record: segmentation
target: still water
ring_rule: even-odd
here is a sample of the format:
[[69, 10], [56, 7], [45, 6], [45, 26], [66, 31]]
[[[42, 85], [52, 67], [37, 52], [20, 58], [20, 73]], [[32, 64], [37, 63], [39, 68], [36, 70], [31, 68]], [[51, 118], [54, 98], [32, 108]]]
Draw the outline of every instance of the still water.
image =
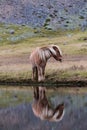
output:
[[55, 107], [58, 105], [62, 103], [64, 103], [64, 107], [65, 113], [61, 121], [58, 122], [46, 120], [44, 118], [43, 120], [36, 116], [33, 111], [32, 109], [32, 105], [34, 100], [34, 87], [6, 87], [0, 86], [0, 130], [87, 130], [87, 88], [72, 88], [74, 87], [66, 88], [68, 87], [60, 88], [54, 88], [53, 86], [49, 88], [45, 88], [46, 96], [47, 101], [53, 106], [51, 107]]

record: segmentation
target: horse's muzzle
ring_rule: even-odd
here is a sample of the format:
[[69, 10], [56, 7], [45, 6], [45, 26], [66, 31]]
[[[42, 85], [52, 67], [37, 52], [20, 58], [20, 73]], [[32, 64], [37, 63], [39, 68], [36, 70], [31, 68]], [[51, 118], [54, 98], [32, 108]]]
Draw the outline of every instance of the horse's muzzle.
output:
[[62, 59], [59, 59], [60, 62], [62, 62]]

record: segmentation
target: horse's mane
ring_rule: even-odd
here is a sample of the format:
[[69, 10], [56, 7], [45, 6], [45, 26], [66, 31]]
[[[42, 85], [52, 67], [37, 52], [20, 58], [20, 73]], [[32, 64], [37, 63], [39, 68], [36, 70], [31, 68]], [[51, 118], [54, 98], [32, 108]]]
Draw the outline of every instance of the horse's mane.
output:
[[38, 46], [37, 51], [39, 55], [40, 59], [45, 60], [47, 59], [45, 58], [48, 58], [52, 55], [50, 54], [56, 55], [57, 53], [55, 49], [53, 48], [57, 48], [61, 56], [62, 56], [62, 53], [59, 47], [60, 46], [54, 45], [50, 45], [46, 47], [39, 47]]
[[41, 59], [45, 61], [47, 57], [50, 57], [51, 55], [50, 51], [48, 47], [43, 47], [41, 48], [37, 48], [38, 53], [40, 58]]
[[55, 45], [51, 45], [52, 48], [56, 47], [59, 51], [59, 52], [62, 57], [62, 52], [59, 46]]

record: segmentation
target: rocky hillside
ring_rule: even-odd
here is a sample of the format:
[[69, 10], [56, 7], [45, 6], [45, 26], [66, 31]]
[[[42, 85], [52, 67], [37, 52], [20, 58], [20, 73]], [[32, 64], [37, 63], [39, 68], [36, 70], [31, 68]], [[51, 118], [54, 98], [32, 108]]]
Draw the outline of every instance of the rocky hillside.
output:
[[0, 22], [10, 23], [23, 24], [27, 24], [34, 27], [39, 27], [44, 26], [44, 27], [49, 29], [54, 28], [52, 29], [60, 28], [73, 29], [77, 27], [79, 27], [83, 29], [87, 28], [87, 0], [0, 0]]

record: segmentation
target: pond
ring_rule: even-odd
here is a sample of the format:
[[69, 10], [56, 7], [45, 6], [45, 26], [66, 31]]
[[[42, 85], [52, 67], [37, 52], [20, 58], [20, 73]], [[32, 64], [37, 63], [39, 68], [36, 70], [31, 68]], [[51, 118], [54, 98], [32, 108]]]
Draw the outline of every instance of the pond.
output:
[[[60, 121], [50, 121], [48, 117], [48, 119], [43, 118], [43, 120], [35, 114], [32, 108], [32, 105], [34, 101], [34, 95], [35, 97], [34, 88], [36, 87], [20, 87], [14, 86], [8, 87], [0, 86], [0, 130], [87, 130], [87, 88], [79, 88], [75, 87], [75, 88], [72, 87], [56, 88], [52, 86], [53, 87], [38, 87], [36, 88], [40, 88], [40, 93], [41, 91], [43, 95], [44, 94], [43, 89], [45, 92], [45, 97], [49, 103], [50, 104], [54, 107], [58, 106], [59, 104], [64, 103], [64, 111], [65, 111], [64, 115]], [[47, 110], [46, 108], [46, 112], [47, 114]]]

